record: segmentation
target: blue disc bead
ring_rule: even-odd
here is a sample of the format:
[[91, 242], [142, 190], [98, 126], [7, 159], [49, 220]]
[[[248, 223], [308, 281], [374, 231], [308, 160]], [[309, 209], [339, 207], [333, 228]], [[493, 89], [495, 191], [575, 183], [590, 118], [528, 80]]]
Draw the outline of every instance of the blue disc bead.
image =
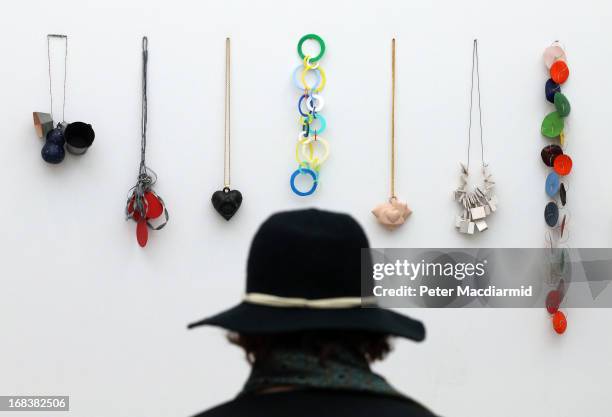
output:
[[557, 193], [559, 192], [560, 186], [560, 180], [559, 176], [556, 172], [552, 172], [547, 176], [545, 185], [546, 193], [547, 193], [549, 197], [554, 198]]
[[548, 79], [545, 85], [545, 93], [547, 101], [554, 103], [554, 97], [556, 93], [560, 93], [561, 91], [561, 86], [555, 82], [551, 79]]

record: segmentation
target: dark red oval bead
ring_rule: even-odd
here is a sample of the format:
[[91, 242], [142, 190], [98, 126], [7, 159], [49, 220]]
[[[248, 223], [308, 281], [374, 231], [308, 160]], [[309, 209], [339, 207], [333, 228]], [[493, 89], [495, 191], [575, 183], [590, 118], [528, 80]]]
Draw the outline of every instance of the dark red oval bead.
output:
[[562, 148], [558, 145], [552, 144], [554, 145], [548, 145], [543, 148], [541, 152], [541, 157], [544, 163], [549, 167], [553, 167], [554, 159], [558, 156], [563, 154]]

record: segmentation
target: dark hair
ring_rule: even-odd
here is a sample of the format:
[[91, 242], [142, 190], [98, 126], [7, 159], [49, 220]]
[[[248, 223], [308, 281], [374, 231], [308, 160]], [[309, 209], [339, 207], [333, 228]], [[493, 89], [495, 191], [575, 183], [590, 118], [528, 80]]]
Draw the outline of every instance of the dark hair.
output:
[[252, 364], [259, 360], [264, 360], [267, 355], [276, 349], [297, 349], [316, 354], [322, 362], [334, 356], [338, 348], [347, 349], [364, 356], [368, 363], [383, 359], [391, 351], [390, 336], [386, 334], [363, 331], [351, 331], [341, 330], [337, 331], [322, 330], [318, 331], [304, 331], [285, 333], [259, 334], [228, 333], [228, 341], [244, 349], [248, 362]]

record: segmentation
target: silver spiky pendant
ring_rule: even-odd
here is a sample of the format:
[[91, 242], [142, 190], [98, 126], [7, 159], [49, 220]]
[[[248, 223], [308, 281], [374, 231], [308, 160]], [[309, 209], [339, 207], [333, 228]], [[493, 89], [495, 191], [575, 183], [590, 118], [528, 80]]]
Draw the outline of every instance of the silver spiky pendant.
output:
[[467, 191], [467, 185], [469, 174], [467, 167], [461, 163], [460, 185], [454, 192], [454, 200], [461, 205], [461, 213], [456, 218], [455, 225], [459, 232], [472, 235], [477, 231], [482, 232], [489, 229], [485, 219], [497, 210], [497, 199], [493, 191], [495, 183], [489, 171], [488, 165], [484, 164], [482, 167], [482, 172], [484, 179], [484, 186], [474, 186], [474, 191]]

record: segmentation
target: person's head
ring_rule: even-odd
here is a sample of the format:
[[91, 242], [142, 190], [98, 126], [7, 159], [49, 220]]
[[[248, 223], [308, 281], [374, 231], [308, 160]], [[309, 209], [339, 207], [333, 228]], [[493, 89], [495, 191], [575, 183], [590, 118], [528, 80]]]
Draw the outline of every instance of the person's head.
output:
[[390, 336], [386, 334], [364, 331], [337, 331], [314, 330], [306, 331], [266, 334], [250, 334], [230, 332], [228, 336], [229, 341], [243, 349], [249, 362], [253, 364], [264, 360], [276, 351], [296, 350], [316, 355], [323, 364], [328, 359], [333, 359], [341, 351], [349, 351], [363, 358], [368, 362], [384, 359], [387, 354], [391, 351]]
[[360, 225], [349, 215], [312, 209], [275, 213], [261, 225], [252, 242], [247, 267], [246, 293], [242, 302], [229, 310], [189, 325], [189, 329], [206, 324], [222, 327], [233, 333], [230, 340], [244, 348], [250, 361], [257, 361], [276, 349], [293, 347], [310, 350], [323, 358], [335, 349], [342, 348], [357, 351], [370, 361], [383, 358], [389, 350], [389, 336], [397, 336], [419, 341], [425, 338], [425, 329], [421, 322], [385, 309], [364, 301], [363, 294], [370, 296], [373, 281], [368, 239]]

